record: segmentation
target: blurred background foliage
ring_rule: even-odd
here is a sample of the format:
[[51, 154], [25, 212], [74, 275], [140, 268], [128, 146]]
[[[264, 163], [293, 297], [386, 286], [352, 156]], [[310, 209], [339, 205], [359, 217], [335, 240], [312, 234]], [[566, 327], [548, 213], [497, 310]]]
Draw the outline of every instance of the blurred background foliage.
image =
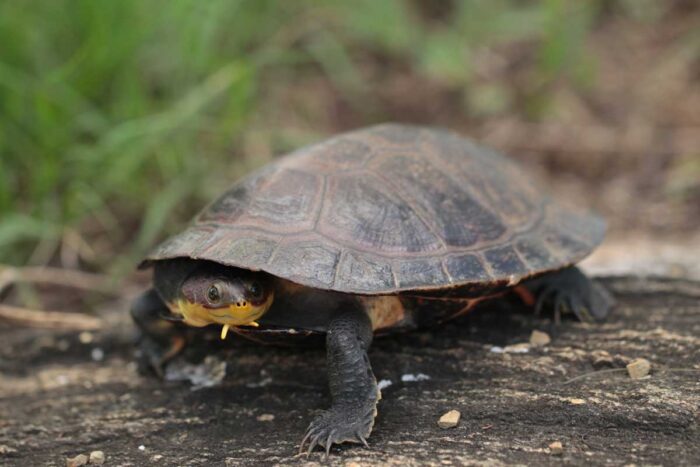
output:
[[[6, 0], [0, 3], [0, 262], [15, 264], [54, 264], [115, 272], [128, 271], [140, 255], [164, 236], [182, 226], [198, 209], [242, 174], [284, 152], [336, 132], [381, 121], [394, 120], [445, 125], [516, 152], [543, 174], [574, 175], [585, 182], [576, 194], [604, 185], [605, 198], [592, 197], [591, 205], [645, 223], [631, 206], [643, 205], [652, 228], [683, 228], [699, 202], [700, 170], [695, 136], [699, 127], [697, 88], [700, 29], [697, 4], [692, 1], [628, 0], [479, 0], [451, 1], [385, 0], [329, 1], [220, 0]], [[664, 217], [671, 201], [680, 204], [678, 214]], [[552, 121], [574, 131], [551, 130]]]

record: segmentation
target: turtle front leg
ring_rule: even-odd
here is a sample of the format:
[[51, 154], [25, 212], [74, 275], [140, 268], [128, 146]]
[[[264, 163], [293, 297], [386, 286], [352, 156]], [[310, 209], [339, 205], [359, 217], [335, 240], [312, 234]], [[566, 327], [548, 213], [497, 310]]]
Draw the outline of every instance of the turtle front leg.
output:
[[577, 268], [572, 266], [550, 274], [528, 281], [524, 285], [536, 295], [535, 311], [537, 315], [548, 308], [554, 311], [555, 324], [559, 325], [562, 313], [573, 313], [580, 321], [587, 322], [603, 321], [609, 314], [615, 300], [608, 291], [598, 284], [592, 281]]
[[314, 419], [309, 426], [301, 443], [300, 452], [303, 452], [305, 444], [309, 442], [307, 454], [311, 453], [316, 446], [324, 446], [327, 457], [333, 444], [339, 444], [345, 442], [361, 443], [368, 447], [366, 440], [371, 432], [377, 412], [376, 408], [380, 393], [367, 353], [372, 339], [372, 329], [369, 317], [361, 310], [345, 313], [333, 319], [328, 328], [326, 339], [328, 376], [332, 403], [331, 408], [325, 411]]
[[180, 353], [185, 346], [186, 342], [184, 330], [179, 323], [170, 321], [164, 318], [169, 315], [170, 311], [154, 289], [150, 289], [138, 297], [133, 303], [130, 311], [133, 320], [141, 332], [139, 343], [141, 354], [138, 360], [139, 370], [142, 374], [152, 372], [162, 380], [166, 363]]

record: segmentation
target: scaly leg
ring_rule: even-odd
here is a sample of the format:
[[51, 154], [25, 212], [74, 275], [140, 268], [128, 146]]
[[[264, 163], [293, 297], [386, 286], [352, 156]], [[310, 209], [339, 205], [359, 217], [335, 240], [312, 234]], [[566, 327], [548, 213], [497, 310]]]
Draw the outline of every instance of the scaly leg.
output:
[[184, 331], [181, 324], [163, 318], [169, 315], [170, 311], [154, 289], [150, 289], [134, 300], [130, 311], [133, 319], [141, 332], [139, 343], [141, 354], [139, 360], [139, 371], [143, 374], [152, 372], [162, 379], [164, 375], [164, 370], [166, 363], [182, 351], [186, 343]]
[[333, 444], [348, 442], [361, 443], [367, 446], [366, 438], [370, 435], [377, 412], [376, 408], [380, 395], [376, 380], [372, 371], [367, 352], [372, 340], [372, 331], [370, 319], [363, 311], [343, 313], [330, 323], [326, 338], [328, 374], [332, 404], [331, 408], [321, 414], [311, 422], [301, 443], [300, 452], [302, 452], [308, 439], [308, 454], [318, 445], [325, 447], [327, 457]]

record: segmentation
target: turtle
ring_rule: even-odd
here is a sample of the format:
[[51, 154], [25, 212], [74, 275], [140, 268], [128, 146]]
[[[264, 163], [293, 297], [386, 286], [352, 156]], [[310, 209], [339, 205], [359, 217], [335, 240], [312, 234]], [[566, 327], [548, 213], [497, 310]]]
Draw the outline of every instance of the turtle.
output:
[[585, 321], [601, 321], [609, 314], [614, 299], [601, 285], [590, 280], [576, 265], [602, 241], [606, 228], [605, 220], [588, 210], [563, 206], [532, 181], [516, 161], [447, 129], [388, 123], [343, 133], [278, 158], [240, 180], [197, 215], [185, 230], [163, 242], [144, 258], [139, 268], [153, 268], [153, 286], [134, 301], [130, 312], [140, 332], [140, 368], [162, 376], [165, 365], [188, 344], [186, 330], [211, 325], [221, 326], [221, 340], [230, 332], [262, 343], [301, 344], [311, 339], [325, 344], [331, 407], [313, 418], [302, 438], [300, 452], [323, 448], [327, 456], [333, 444], [349, 443], [368, 444], [381, 394], [367, 354], [374, 336], [438, 325], [467, 313], [487, 301], [515, 291], [539, 312], [567, 313]]

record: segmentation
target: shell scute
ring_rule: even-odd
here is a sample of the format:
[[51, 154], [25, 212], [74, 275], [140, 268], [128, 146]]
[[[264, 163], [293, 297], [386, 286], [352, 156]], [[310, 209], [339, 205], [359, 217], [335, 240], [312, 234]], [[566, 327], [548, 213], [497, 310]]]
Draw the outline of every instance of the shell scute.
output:
[[528, 274], [528, 269], [519, 257], [512, 245], [504, 245], [486, 250], [483, 254], [489, 264], [494, 276], [499, 277], [521, 276]]
[[303, 244], [284, 244], [279, 246], [273, 257], [269, 261], [271, 269], [285, 271], [294, 270], [294, 277], [289, 278], [294, 281], [316, 286], [329, 287], [333, 284], [336, 265], [340, 256], [340, 251], [332, 247], [315, 243]]
[[494, 280], [494, 277], [490, 275], [479, 256], [475, 254], [463, 254], [461, 255], [454, 255], [449, 257], [444, 260], [445, 267], [453, 281], [457, 283], [461, 282], [470, 281], [477, 282]]
[[434, 284], [438, 285], [449, 284], [451, 280], [442, 267], [440, 259], [431, 258], [427, 259], [418, 259], [397, 261], [394, 266], [395, 274], [399, 287], [420, 287], [426, 284]]
[[359, 292], [370, 292], [379, 287], [386, 289], [392, 289], [396, 286], [392, 269], [390, 263], [373, 255], [350, 251], [343, 255], [338, 268], [335, 284], [338, 288], [350, 288]]

